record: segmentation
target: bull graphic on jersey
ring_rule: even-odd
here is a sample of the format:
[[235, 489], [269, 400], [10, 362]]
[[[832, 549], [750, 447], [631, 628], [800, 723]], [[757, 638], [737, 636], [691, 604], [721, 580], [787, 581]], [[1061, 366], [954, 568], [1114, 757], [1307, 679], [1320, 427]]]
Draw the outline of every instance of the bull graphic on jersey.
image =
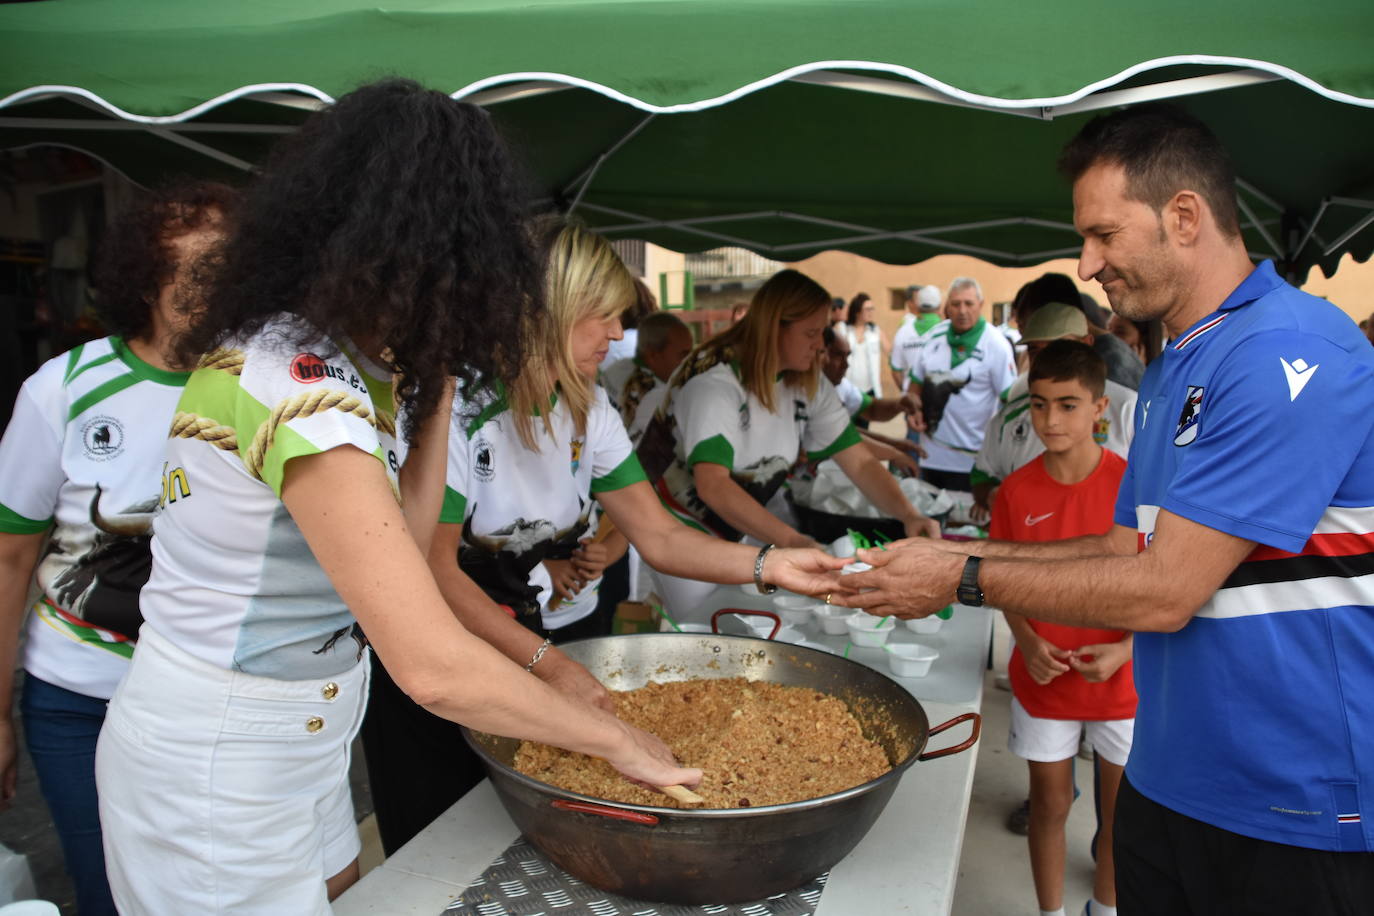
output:
[[116, 515], [102, 513], [100, 506], [103, 489], [98, 485], [90, 504], [89, 517], [97, 533], [88, 545], [79, 545], [53, 537], [43, 559], [76, 556], [75, 560], [54, 578], [52, 598], [62, 610], [97, 627], [134, 639], [142, 623], [138, 594], [150, 575], [152, 519], [159, 500], [155, 497], [129, 506]]
[[[795, 457], [771, 456], [759, 460], [742, 469], [731, 470], [731, 478], [752, 498], [761, 505], [766, 505], [782, 485], [795, 461]], [[743, 535], [722, 519], [701, 500], [693, 484], [685, 489], [687, 509], [723, 538], [738, 541]], [[673, 473], [682, 473], [680, 468], [674, 466]]]
[[961, 379], [947, 373], [936, 372], [930, 374], [922, 386], [921, 393], [922, 414], [927, 432], [933, 434], [938, 429], [950, 398], [956, 395], [969, 383], [970, 377], [966, 374]]
[[518, 518], [509, 525], [485, 535], [476, 534], [472, 526], [478, 510], [476, 503], [464, 524], [458, 559], [460, 567], [494, 602], [512, 607], [519, 619], [528, 624], [536, 623], [539, 607], [538, 588], [529, 583], [531, 571], [544, 559], [567, 559], [590, 527], [592, 501], [580, 501], [580, 514], [572, 524], [561, 530], [548, 520]]
[[1189, 386], [1187, 392], [1184, 405], [1181, 411], [1173, 443], [1177, 446], [1186, 446], [1196, 439], [1204, 395], [1204, 386]]

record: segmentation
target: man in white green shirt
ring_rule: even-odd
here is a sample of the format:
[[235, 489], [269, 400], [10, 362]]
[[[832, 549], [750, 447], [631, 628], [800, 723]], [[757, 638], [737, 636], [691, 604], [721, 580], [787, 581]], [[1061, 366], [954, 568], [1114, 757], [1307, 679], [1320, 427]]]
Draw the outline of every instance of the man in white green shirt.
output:
[[[922, 478], [945, 489], [970, 491], [969, 473], [989, 419], [997, 410], [1004, 394], [1016, 378], [1014, 354], [1005, 337], [981, 315], [983, 296], [976, 280], [961, 277], [952, 283], [946, 305], [948, 319], [932, 328], [909, 370], [910, 391], [922, 398], [925, 458], [922, 464]], [[943, 400], [942, 416], [937, 408]]]

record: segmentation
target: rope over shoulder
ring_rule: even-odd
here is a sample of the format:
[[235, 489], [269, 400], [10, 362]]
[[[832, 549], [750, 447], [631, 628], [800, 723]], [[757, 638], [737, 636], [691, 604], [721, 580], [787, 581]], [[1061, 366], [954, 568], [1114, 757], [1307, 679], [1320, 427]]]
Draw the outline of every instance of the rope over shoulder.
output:
[[278, 403], [267, 420], [259, 427], [243, 458], [244, 465], [251, 475], [260, 480], [266, 452], [274, 442], [277, 428], [281, 424], [331, 410], [337, 410], [357, 416], [374, 427], [378, 426], [370, 407], [354, 396], [334, 390], [322, 390], [294, 395]]
[[180, 411], [174, 415], [168, 438], [196, 439], [208, 442], [221, 450], [238, 452], [237, 431], [231, 427], [219, 424], [215, 420]]
[[233, 375], [241, 375], [245, 359], [244, 351], [237, 349], [218, 348], [206, 354], [199, 363], [198, 368], [223, 370]]

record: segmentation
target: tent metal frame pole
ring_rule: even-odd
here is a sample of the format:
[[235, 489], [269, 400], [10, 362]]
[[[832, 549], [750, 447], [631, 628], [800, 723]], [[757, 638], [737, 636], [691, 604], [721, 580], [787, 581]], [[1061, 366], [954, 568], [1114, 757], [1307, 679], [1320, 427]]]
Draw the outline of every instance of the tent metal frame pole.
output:
[[1330, 244], [1323, 249], [1323, 254], [1329, 256], [1346, 242], [1369, 226], [1374, 223], [1374, 207], [1368, 214]]
[[658, 116], [654, 114], [649, 114], [640, 121], [614, 144], [598, 156], [596, 160], [566, 187], [562, 193], [565, 198], [573, 187], [580, 184], [573, 200], [566, 212], [570, 214], [574, 213], [602, 165], [616, 152], [640, 132], [652, 121]]
[[148, 133], [206, 156], [222, 163], [252, 174], [257, 170], [253, 164], [207, 145], [180, 135], [174, 131], [159, 127], [147, 126]]
[[[633, 223], [599, 227], [599, 231], [610, 233], [633, 232], [646, 229], [673, 229], [727, 241], [731, 244], [764, 253], [783, 255], [791, 251], [824, 246], [833, 246], [838, 243], [892, 240], [908, 241], [954, 252], [996, 257], [1019, 262], [1020, 256], [1008, 252], [968, 245], [926, 235], [926, 230], [885, 230], [816, 217], [810, 217], [785, 211], [762, 211], [694, 218], [676, 221], [654, 220], [635, 213], [595, 204], [586, 204], [587, 209], [633, 219]], [[786, 220], [833, 225], [839, 228], [846, 228], [862, 234], [834, 239], [782, 245], [769, 245], [696, 228], [703, 224], [770, 217]]]
[[[1317, 228], [1322, 218], [1331, 204], [1330, 197], [1323, 200], [1318, 210], [1299, 243], [1294, 250], [1290, 259], [1294, 258], [1301, 253], [1308, 243], [1314, 237]], [[1325, 247], [1325, 242], [1320, 243]]]
[[1234, 181], [1237, 187], [1264, 203], [1277, 213], [1281, 214], [1285, 211], [1285, 207], [1280, 204], [1274, 199], [1257, 188], [1243, 178], [1238, 178]]
[[643, 228], [661, 228], [672, 229], [709, 238], [747, 249], [756, 249], [764, 247], [753, 241], [698, 228], [694, 225], [670, 221], [657, 221], [629, 211], [620, 210], [595, 204], [585, 204], [586, 208], [632, 219], [636, 222], [626, 226], [600, 227], [599, 231], [605, 232], [618, 231], [633, 231]]
[[1283, 259], [1283, 252], [1276, 240], [1256, 216], [1252, 208], [1241, 195], [1236, 195], [1237, 204], [1242, 212], [1270, 247], [1275, 257]]

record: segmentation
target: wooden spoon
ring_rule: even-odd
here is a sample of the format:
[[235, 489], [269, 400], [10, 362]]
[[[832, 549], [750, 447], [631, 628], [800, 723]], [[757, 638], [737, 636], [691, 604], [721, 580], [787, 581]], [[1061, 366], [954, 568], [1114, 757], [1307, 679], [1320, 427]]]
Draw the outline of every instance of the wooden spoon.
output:
[[663, 793], [680, 802], [686, 804], [704, 804], [707, 800], [682, 785], [670, 785], [659, 788]]

